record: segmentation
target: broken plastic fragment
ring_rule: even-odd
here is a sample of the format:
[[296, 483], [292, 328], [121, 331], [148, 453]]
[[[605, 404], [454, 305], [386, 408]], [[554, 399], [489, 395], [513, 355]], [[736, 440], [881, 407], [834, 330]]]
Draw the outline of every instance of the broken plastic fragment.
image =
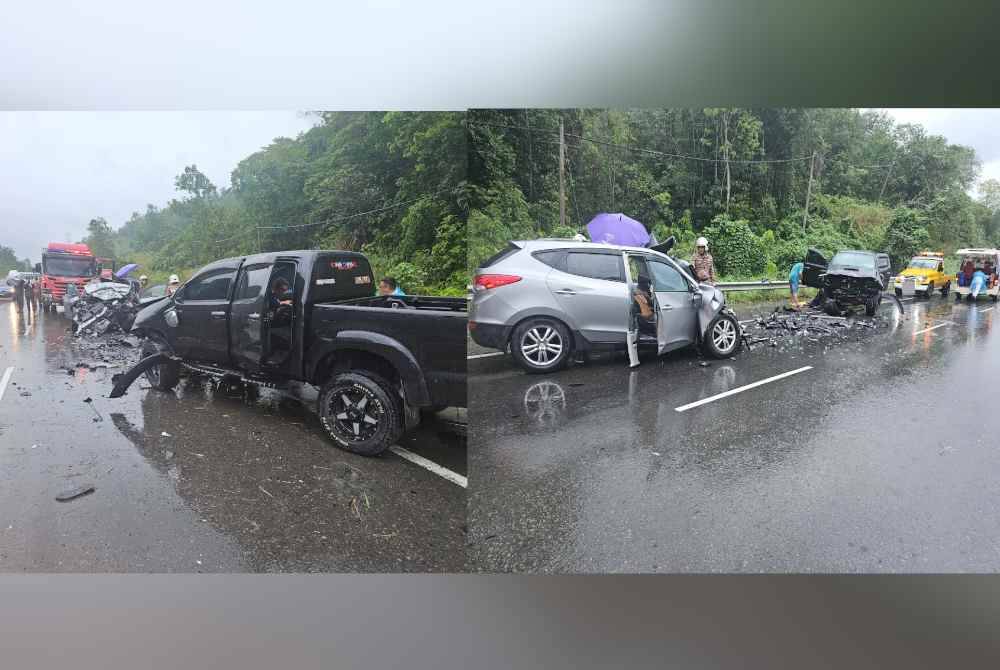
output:
[[95, 491], [95, 487], [92, 485], [86, 485], [63, 492], [56, 496], [56, 500], [61, 502], [68, 501]]

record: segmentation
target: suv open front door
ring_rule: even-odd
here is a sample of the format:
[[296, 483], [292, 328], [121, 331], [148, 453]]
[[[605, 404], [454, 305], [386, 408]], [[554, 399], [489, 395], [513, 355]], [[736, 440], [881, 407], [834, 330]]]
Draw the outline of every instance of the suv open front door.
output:
[[627, 290], [624, 315], [626, 320], [627, 328], [626, 340], [630, 367], [635, 367], [639, 365], [638, 351], [639, 323], [639, 315], [636, 303], [633, 297], [638, 289], [637, 284], [631, 270], [628, 253], [623, 253], [622, 257], [626, 280]]
[[[653, 289], [653, 283], [645, 256], [624, 251], [623, 258], [628, 288], [627, 318], [628, 330], [627, 338], [630, 366], [634, 367], [639, 364], [638, 353], [638, 344], [645, 329], [650, 337], [655, 333], [659, 353], [663, 352], [667, 337], [661, 312], [661, 306]], [[647, 312], [648, 316], [644, 316], [643, 312]], [[673, 308], [668, 306], [668, 310]]]

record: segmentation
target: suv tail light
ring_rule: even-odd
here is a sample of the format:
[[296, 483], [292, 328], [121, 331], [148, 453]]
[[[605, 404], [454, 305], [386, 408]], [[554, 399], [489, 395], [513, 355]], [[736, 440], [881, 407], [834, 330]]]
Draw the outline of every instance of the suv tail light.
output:
[[522, 279], [522, 276], [502, 274], [482, 274], [476, 276], [473, 283], [474, 290], [478, 291], [496, 288], [518, 282]]

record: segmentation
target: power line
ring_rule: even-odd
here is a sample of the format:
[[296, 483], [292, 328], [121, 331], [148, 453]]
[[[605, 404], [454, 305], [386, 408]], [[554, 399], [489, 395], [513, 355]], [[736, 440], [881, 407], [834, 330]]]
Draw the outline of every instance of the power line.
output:
[[[711, 158], [664, 152], [641, 147], [619, 144], [612, 142], [595, 139], [571, 133], [565, 133], [565, 137], [572, 137], [584, 141], [604, 146], [613, 147], [652, 155], [713, 163], [724, 163], [725, 159]], [[730, 159], [729, 163], [754, 164], [784, 163], [811, 160], [812, 156], [778, 159]], [[558, 133], [537, 128], [476, 121], [467, 121], [467, 124], [497, 127], [543, 133], [558, 137]]]
[[[457, 191], [457, 187], [443, 189], [429, 194], [423, 195], [413, 199], [366, 211], [327, 219], [318, 222], [285, 226], [255, 226], [251, 229], [258, 231], [264, 230], [288, 230], [305, 228], [322, 225], [326, 225], [343, 221], [362, 216], [374, 214], [411, 204], [446, 193]], [[243, 236], [246, 233], [240, 233], [230, 237], [214, 241], [218, 244]]]

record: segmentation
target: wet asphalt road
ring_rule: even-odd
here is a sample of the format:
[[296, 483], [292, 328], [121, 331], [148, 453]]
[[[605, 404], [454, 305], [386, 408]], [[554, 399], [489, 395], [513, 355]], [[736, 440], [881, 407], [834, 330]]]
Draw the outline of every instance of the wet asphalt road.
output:
[[[526, 376], [507, 355], [470, 359], [470, 567], [481, 571], [574, 572], [992, 572], [1000, 569], [1000, 433], [995, 422], [1000, 365], [1000, 323], [993, 303], [981, 300], [975, 307], [938, 297], [905, 301], [905, 316], [887, 301], [877, 315], [882, 327], [853, 334], [841, 342], [804, 342], [783, 351], [764, 346], [703, 368], [693, 349], [643, 358], [642, 366], [630, 373], [623, 353], [550, 375]], [[811, 369], [680, 413], [674, 408], [805, 366]], [[741, 319], [754, 310], [736, 309]]]
[[[465, 562], [465, 489], [394, 454], [365, 459], [332, 447], [309, 408], [316, 391], [304, 386], [289, 395], [266, 391], [253, 400], [221, 392], [206, 380], [186, 379], [173, 394], [155, 392], [141, 378], [123, 399], [109, 400], [110, 378], [136, 356], [135, 349], [81, 349], [66, 332], [68, 323], [61, 314], [19, 315], [10, 303], [0, 303], [0, 379], [8, 368], [13, 368], [0, 402], [0, 571], [61, 572], [430, 572], [462, 570]], [[465, 476], [465, 439], [440, 422], [432, 422], [400, 440], [400, 446]], [[95, 492], [68, 502], [56, 502], [56, 494], [89, 483]]]

